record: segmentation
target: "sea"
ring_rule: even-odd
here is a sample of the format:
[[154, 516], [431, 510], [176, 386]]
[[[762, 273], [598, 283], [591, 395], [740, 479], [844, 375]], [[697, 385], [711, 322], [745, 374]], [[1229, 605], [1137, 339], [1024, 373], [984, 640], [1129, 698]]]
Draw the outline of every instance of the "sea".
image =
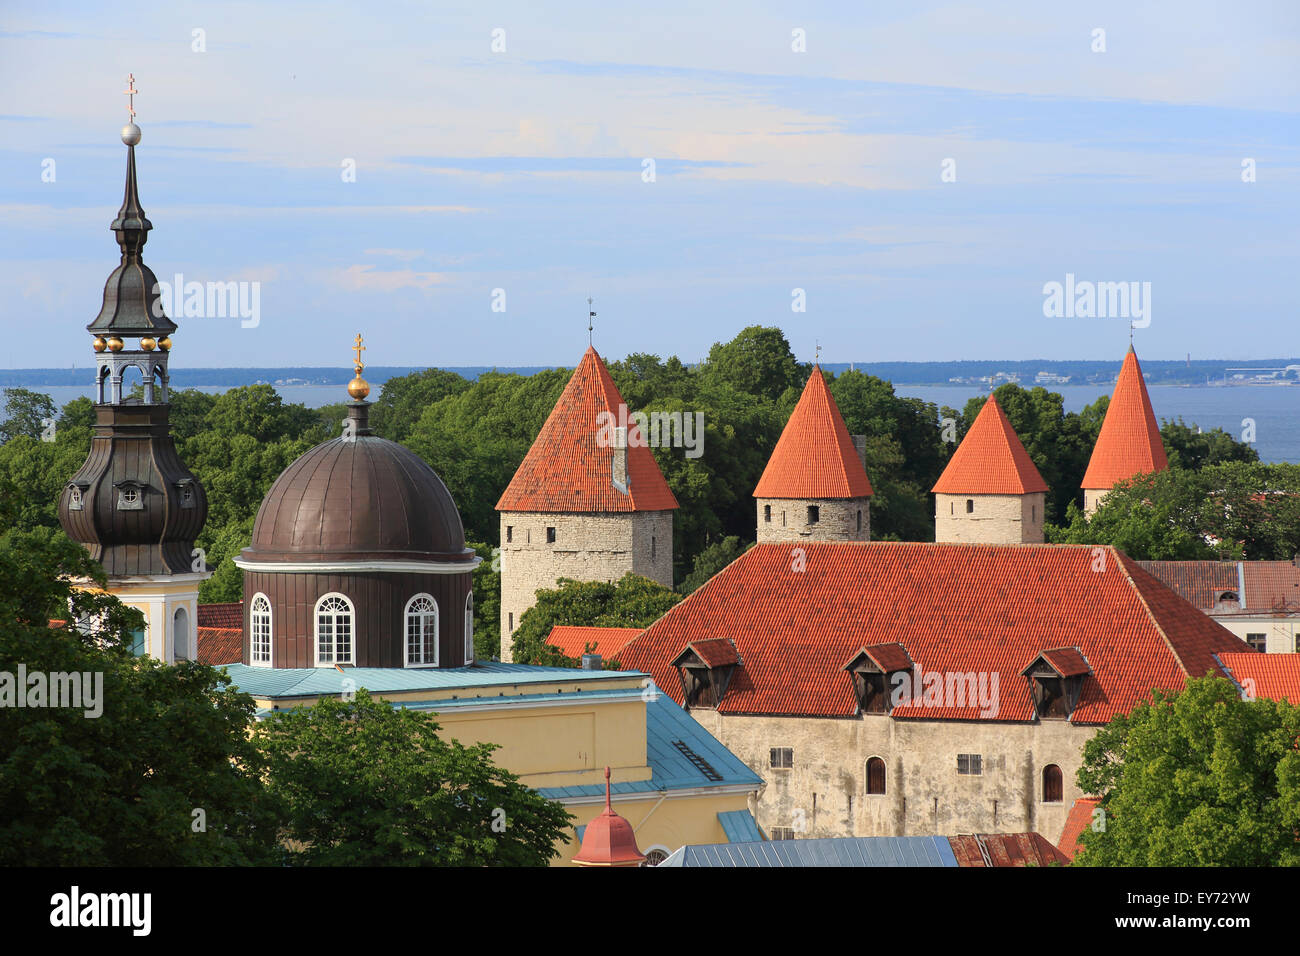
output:
[[[1238, 440], [1248, 440], [1253, 425], [1254, 444], [1263, 462], [1300, 463], [1300, 386], [1262, 385], [1184, 386], [1147, 386], [1158, 420], [1177, 420], [1206, 429], [1221, 428]], [[970, 398], [987, 395], [986, 385], [915, 385], [895, 384], [895, 394], [961, 410]], [[314, 408], [347, 400], [341, 385], [287, 385], [276, 387], [285, 402], [298, 403]], [[1079, 411], [1113, 389], [1111, 385], [1048, 385], [1049, 390], [1062, 395], [1066, 411]], [[78, 396], [93, 397], [92, 387], [58, 386], [30, 386], [34, 390], [49, 394], [59, 407]], [[200, 386], [201, 391], [220, 393], [228, 389], [222, 386]]]

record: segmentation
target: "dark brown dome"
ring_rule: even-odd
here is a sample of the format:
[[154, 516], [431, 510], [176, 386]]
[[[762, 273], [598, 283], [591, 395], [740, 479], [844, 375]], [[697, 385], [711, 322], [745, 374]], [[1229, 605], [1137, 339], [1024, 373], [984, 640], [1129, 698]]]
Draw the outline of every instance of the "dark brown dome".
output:
[[371, 435], [365, 423], [365, 410], [356, 405], [349, 409], [354, 433], [319, 444], [302, 455], [280, 475], [264, 499], [254, 524], [251, 546], [240, 555], [245, 561], [408, 561], [471, 562], [476, 555], [465, 547], [463, 526], [456, 504], [443, 482], [428, 464], [405, 446]]

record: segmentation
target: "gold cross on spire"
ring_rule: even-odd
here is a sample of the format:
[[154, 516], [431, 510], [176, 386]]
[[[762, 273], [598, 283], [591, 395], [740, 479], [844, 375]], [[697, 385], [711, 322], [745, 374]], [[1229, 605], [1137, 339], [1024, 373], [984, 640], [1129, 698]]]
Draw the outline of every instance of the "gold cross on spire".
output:
[[361, 357], [361, 352], [367, 350], [363, 343], [363, 338], [359, 332], [356, 337], [356, 342], [353, 348], [355, 356], [355, 369], [358, 375], [364, 367]]
[[139, 91], [134, 88], [134, 77], [132, 72], [129, 76], [128, 88], [122, 92], [129, 97], [128, 114], [133, 123], [136, 112], [133, 107], [133, 97]]

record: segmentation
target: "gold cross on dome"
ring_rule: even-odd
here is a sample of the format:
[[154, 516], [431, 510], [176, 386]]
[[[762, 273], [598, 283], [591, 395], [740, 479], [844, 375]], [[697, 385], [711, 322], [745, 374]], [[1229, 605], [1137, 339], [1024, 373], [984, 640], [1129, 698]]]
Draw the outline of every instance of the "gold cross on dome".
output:
[[124, 95], [128, 95], [129, 99], [128, 112], [131, 119], [133, 122], [136, 112], [133, 107], [133, 97], [139, 91], [134, 88], [134, 77], [132, 72], [129, 76], [128, 88], [122, 91]]
[[353, 348], [355, 355], [355, 364], [358, 374], [364, 366], [361, 357], [361, 352], [366, 350], [366, 347], [362, 344], [363, 340], [359, 332], [356, 337], [356, 342]]

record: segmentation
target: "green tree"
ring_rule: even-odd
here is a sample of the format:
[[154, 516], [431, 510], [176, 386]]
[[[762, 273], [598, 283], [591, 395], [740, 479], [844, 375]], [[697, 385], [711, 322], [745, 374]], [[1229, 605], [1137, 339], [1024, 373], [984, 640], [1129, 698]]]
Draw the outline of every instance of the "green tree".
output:
[[40, 439], [46, 428], [46, 423], [56, 419], [56, 408], [52, 399], [46, 394], [19, 387], [3, 388], [5, 418], [0, 421], [0, 443], [5, 443], [18, 436]]
[[1084, 831], [1076, 864], [1103, 866], [1259, 866], [1300, 865], [1300, 748], [1300, 709], [1286, 702], [1263, 699], [1246, 700], [1230, 682], [1218, 676], [1189, 680], [1182, 691], [1156, 690], [1128, 716], [1119, 715], [1086, 744], [1077, 783], [1084, 792], [1098, 796], [1105, 826]]
[[552, 666], [573, 667], [577, 664], [545, 641], [556, 624], [613, 627], [647, 627], [682, 600], [684, 596], [648, 579], [629, 573], [617, 582], [579, 582], [561, 578], [556, 589], [538, 589], [536, 603], [523, 614], [514, 633], [513, 658], [516, 662]]
[[1203, 432], [1198, 428], [1186, 425], [1181, 417], [1176, 422], [1164, 421], [1160, 429], [1170, 467], [1198, 471], [1207, 466], [1227, 462], [1258, 462], [1258, 452], [1248, 444], [1235, 440], [1232, 436], [1218, 428]]
[[[48, 528], [17, 530], [6, 522], [0, 536], [0, 673], [79, 674], [98, 704], [77, 708], [0, 706], [0, 865], [152, 866], [264, 864], [276, 860], [275, 808], [262, 786], [259, 755], [247, 738], [253, 715], [253, 700], [230, 689], [224, 673], [187, 661], [173, 666], [131, 655], [132, 632], [144, 627], [143, 616], [103, 592], [75, 589], [68, 581], [78, 577], [103, 586], [106, 578], [81, 547]], [[83, 621], [79, 627], [49, 621]]]
[[498, 659], [500, 655], [500, 608], [501, 582], [499, 549], [483, 543], [467, 541], [467, 546], [474, 550], [482, 560], [472, 573], [472, 586], [474, 597], [474, 632], [475, 660], [485, 660]]
[[695, 555], [692, 570], [677, 586], [677, 590], [680, 594], [689, 595], [716, 574], [743, 554], [753, 543], [745, 544], [737, 536], [729, 536], [708, 546]]
[[392, 705], [360, 689], [351, 701], [324, 697], [314, 706], [275, 712], [258, 726], [253, 739], [268, 754], [267, 786], [285, 808], [284, 829], [291, 864], [327, 866], [423, 865], [432, 866], [543, 866], [556, 855], [556, 841], [564, 840], [571, 817], [560, 804], [547, 800], [492, 763], [493, 744], [468, 745], [440, 737], [433, 714]]
[[460, 394], [471, 388], [471, 383], [455, 372], [431, 368], [403, 376], [390, 378], [384, 383], [379, 399], [375, 401], [370, 411], [370, 423], [376, 434], [394, 441], [404, 441], [427, 407], [448, 396]]
[[797, 362], [782, 331], [775, 327], [749, 326], [729, 342], [714, 344], [700, 372], [705, 387], [725, 386], [769, 402], [778, 402], [789, 389], [802, 389], [810, 373], [810, 365]]

